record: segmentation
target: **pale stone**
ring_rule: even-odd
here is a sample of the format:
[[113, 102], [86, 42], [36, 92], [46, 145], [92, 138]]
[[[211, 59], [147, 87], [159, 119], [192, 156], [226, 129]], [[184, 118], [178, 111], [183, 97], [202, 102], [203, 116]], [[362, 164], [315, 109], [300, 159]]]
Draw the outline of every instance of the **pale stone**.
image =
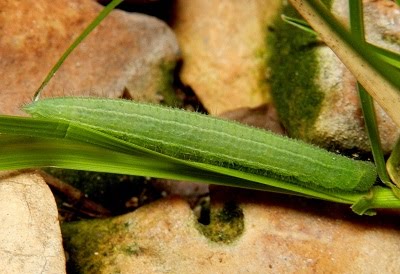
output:
[[[132, 213], [108, 220], [68, 224], [64, 231], [68, 231], [64, 242], [79, 253], [69, 255], [75, 260], [85, 262], [81, 271], [88, 273], [248, 273], [393, 273], [400, 268], [400, 262], [397, 258], [400, 251], [400, 233], [397, 227], [397, 216], [360, 217], [351, 212], [348, 207], [338, 207], [333, 204], [265, 193], [233, 190], [222, 188], [217, 196], [212, 196], [213, 207], [221, 207], [224, 201], [237, 201], [243, 213], [244, 230], [239, 232], [237, 236], [227, 243], [212, 241], [199, 231], [195, 216], [185, 201], [179, 198], [168, 198], [145, 206]], [[76, 235], [79, 230], [82, 234]]]
[[[146, 15], [136, 14], [115, 10], [76, 48], [44, 90], [43, 96], [61, 96], [65, 95], [118, 97], [124, 94], [139, 100], [145, 98], [149, 101], [171, 100], [172, 82], [172, 71], [179, 56], [179, 50], [175, 36], [165, 23], [155, 18]], [[52, 1], [40, 0], [35, 2], [17, 1], [1, 1], [0, 6], [0, 23], [1, 27], [0, 54], [0, 112], [4, 114], [23, 114], [20, 110], [21, 102], [29, 102], [36, 90], [52, 67], [72, 42], [100, 11], [102, 6], [91, 0], [66, 0]]]
[[229, 1], [231, 0], [215, 1], [196, 0], [192, 1], [178, 0], [174, 5], [174, 18], [172, 26], [178, 38], [182, 52], [183, 62], [180, 76], [183, 83], [191, 87], [199, 98], [207, 110], [212, 114], [218, 114], [238, 108], [247, 107], [257, 107], [269, 101], [269, 86], [266, 79], [268, 72], [266, 64], [266, 59], [269, 53], [266, 41], [267, 29], [279, 10], [281, 0], [275, 0]]
[[58, 218], [57, 206], [50, 190], [44, 181], [39, 175], [33, 173], [3, 172], [0, 175], [0, 258], [1, 272], [11, 274], [38, 273], [59, 274], [66, 273], [65, 268], [65, 260]]

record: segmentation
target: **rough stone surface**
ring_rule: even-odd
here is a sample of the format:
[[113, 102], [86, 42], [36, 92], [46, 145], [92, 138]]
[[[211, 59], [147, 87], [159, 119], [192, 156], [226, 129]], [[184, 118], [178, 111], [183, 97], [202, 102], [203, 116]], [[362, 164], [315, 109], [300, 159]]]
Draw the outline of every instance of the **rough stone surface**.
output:
[[[368, 138], [365, 133], [364, 123], [356, 85], [356, 80], [328, 47], [322, 47], [316, 50], [319, 57], [320, 68], [320, 75], [317, 81], [325, 93], [325, 99], [320, 115], [315, 123], [315, 130], [314, 135], [323, 142], [332, 143], [337, 143], [346, 148], [357, 147], [367, 151], [370, 150]], [[368, 0], [364, 2], [365, 8], [365, 21], [366, 37], [367, 41], [376, 45], [393, 51], [400, 52], [400, 20], [398, 20], [400, 13], [400, 9], [391, 1], [372, 1]], [[399, 135], [400, 131], [392, 120], [376, 102], [375, 105], [377, 117], [383, 148], [387, 152], [391, 150]], [[347, 22], [348, 6], [348, 1], [337, 0], [333, 2], [332, 10], [344, 23]]]
[[[171, 30], [161, 21], [149, 16], [138, 14], [131, 14], [116, 10], [71, 54], [44, 91], [44, 96], [77, 95], [113, 97], [121, 96], [124, 91], [136, 100], [145, 97], [150, 101], [171, 100], [170, 96], [173, 67], [179, 55], [177, 41]], [[23, 114], [19, 109], [21, 102], [28, 102], [51, 68], [71, 43], [99, 12], [102, 7], [94, 1], [89, 0], [81, 1], [62, 0], [54, 2], [40, 0], [35, 2], [17, 1], [1, 1], [0, 6], [0, 57], [0, 84], [0, 112], [7, 114]]]
[[[322, 202], [258, 192], [230, 190], [223, 188], [211, 197], [214, 207], [221, 207], [222, 203], [235, 200], [243, 211], [244, 230], [228, 244], [212, 241], [200, 232], [194, 215], [187, 203], [179, 198], [164, 199], [141, 208], [135, 212], [112, 219], [70, 224], [63, 228], [66, 245], [78, 251], [71, 260], [83, 260], [90, 270], [84, 273], [246, 273], [394, 273], [400, 268], [400, 262], [397, 258], [400, 251], [400, 233], [398, 229], [398, 216], [383, 215], [372, 217], [360, 217], [351, 212], [348, 208]], [[89, 248], [85, 248], [88, 242], [92, 243], [93, 239], [98, 242]], [[77, 231], [82, 232], [78, 237]]]
[[191, 87], [209, 112], [213, 114], [218, 114], [238, 108], [247, 107], [257, 107], [269, 101], [269, 86], [266, 81], [268, 70], [265, 63], [268, 52], [266, 41], [267, 28], [280, 6], [280, 0], [225, 1], [208, 1], [198, 0], [190, 1], [180, 0], [175, 2], [173, 28], [176, 33], [182, 52], [183, 62], [181, 77], [183, 83]]
[[58, 219], [58, 214], [55, 201], [50, 190], [41, 177], [33, 173], [18, 173], [2, 172], [0, 175], [0, 264], [2, 273], [16, 274], [41, 273], [58, 274], [65, 273], [65, 259], [62, 244], [61, 234]]
[[[330, 49], [315, 38], [303, 38], [308, 36], [304, 31], [296, 30], [292, 27], [279, 26], [288, 32], [281, 41], [276, 51], [276, 55], [281, 55], [280, 64], [274, 67], [272, 80], [274, 88], [273, 93], [279, 114], [290, 135], [325, 147], [349, 150], [354, 149], [364, 151], [370, 151], [369, 141], [366, 132], [356, 84], [356, 80]], [[400, 52], [400, 41], [398, 31], [400, 27], [399, 15], [400, 10], [391, 0], [373, 1], [364, 1], [365, 23], [367, 41], [390, 50]], [[375, 104], [378, 122], [384, 151], [389, 152], [400, 133], [399, 129], [379, 105]], [[337, 0], [332, 3], [332, 10], [342, 22], [348, 22], [348, 10], [347, 1]], [[285, 67], [285, 62], [287, 66], [283, 72], [275, 72], [281, 67]]]

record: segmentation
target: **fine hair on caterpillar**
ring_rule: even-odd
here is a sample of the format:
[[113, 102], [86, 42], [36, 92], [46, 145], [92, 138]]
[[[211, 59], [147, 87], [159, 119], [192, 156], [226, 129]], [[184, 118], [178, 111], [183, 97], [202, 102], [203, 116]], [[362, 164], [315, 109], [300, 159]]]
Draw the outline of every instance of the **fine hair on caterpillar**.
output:
[[[108, 70], [109, 66], [98, 66], [101, 77], [94, 86], [90, 75], [85, 75], [85, 82], [77, 83], [82, 78], [62, 77], [48, 85], [50, 80], [58, 70], [71, 52], [121, 0], [113, 0], [64, 53], [35, 93], [33, 103], [26, 105], [24, 109], [34, 117], [2, 116], [0, 120], [1, 143], [0, 170], [29, 168], [52, 167], [115, 173], [200, 182], [291, 194], [337, 202], [351, 204], [353, 211], [359, 214], [369, 213], [372, 208], [400, 208], [397, 189], [385, 177], [380, 177], [385, 186], [376, 184], [377, 170], [384, 170], [374, 156], [376, 166], [370, 162], [358, 161], [320, 149], [315, 146], [229, 121], [171, 108], [118, 99], [103, 99], [98, 97], [115, 98], [119, 97], [133, 99], [132, 91], [137, 86], [129, 87], [120, 76], [102, 73]], [[398, 83], [397, 73], [389, 73], [391, 83]], [[39, 99], [44, 87], [48, 98]], [[78, 68], [82, 60], [70, 61]], [[378, 90], [385, 91], [384, 86]]]
[[346, 157], [332, 153], [308, 144], [237, 123], [171, 108], [148, 104], [142, 104], [127, 100], [92, 98], [79, 98], [67, 97], [63, 98], [44, 99], [26, 106], [25, 110], [35, 117], [50, 118], [93, 129], [141, 147], [182, 160], [187, 160], [230, 168], [288, 181], [313, 189], [321, 189], [325, 191], [366, 191], [374, 184], [376, 177], [375, 167], [370, 162], [356, 161]]

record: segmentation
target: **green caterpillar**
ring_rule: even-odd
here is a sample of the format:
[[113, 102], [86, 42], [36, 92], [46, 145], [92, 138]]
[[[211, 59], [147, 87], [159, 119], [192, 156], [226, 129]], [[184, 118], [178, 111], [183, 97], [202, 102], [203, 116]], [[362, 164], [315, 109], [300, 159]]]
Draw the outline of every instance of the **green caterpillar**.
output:
[[283, 180], [309, 188], [323, 190], [331, 192], [360, 192], [369, 190], [374, 183], [377, 177], [375, 166], [368, 162], [358, 161], [332, 153], [308, 144], [237, 123], [176, 109], [118, 99], [82, 98], [65, 97], [39, 100], [28, 105], [23, 108], [33, 116], [59, 120], [96, 130], [134, 144], [175, 158], [220, 166]]

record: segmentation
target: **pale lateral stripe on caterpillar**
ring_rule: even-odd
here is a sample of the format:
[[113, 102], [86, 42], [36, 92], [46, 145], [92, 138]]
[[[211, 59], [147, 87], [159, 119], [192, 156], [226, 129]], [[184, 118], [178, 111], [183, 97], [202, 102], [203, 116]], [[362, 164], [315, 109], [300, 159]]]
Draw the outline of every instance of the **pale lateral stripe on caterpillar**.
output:
[[26, 111], [36, 117], [43, 117], [62, 120], [92, 128], [155, 151], [177, 158], [222, 166], [282, 179], [307, 187], [335, 191], [366, 191], [372, 186], [376, 178], [375, 166], [368, 162], [356, 161], [324, 150], [308, 144], [236, 123], [176, 109], [118, 99], [111, 99], [66, 97], [40, 100], [25, 107]]

